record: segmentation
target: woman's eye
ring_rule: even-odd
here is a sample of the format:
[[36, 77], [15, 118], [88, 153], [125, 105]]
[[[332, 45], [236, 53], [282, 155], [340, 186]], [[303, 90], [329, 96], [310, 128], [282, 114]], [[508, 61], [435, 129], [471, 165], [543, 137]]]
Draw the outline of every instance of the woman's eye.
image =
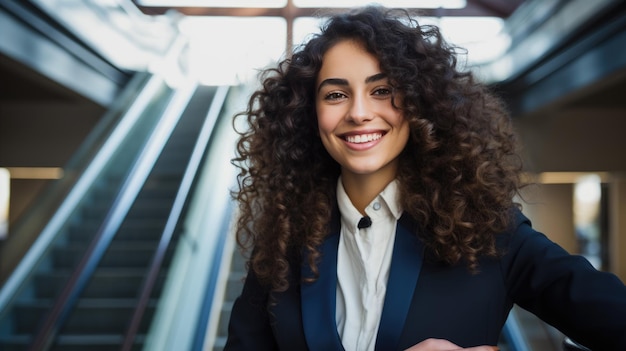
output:
[[391, 95], [392, 91], [390, 88], [379, 88], [375, 90], [374, 89], [373, 95], [384, 96], [386, 96]]
[[332, 92], [327, 94], [326, 93], [325, 99], [328, 100], [338, 100], [344, 98], [345, 96], [344, 94], [337, 92]]

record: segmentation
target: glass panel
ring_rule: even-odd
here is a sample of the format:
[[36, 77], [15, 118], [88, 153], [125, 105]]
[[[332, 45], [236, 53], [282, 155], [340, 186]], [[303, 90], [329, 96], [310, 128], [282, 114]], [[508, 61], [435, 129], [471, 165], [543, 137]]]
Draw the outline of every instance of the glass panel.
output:
[[0, 241], [6, 238], [8, 234], [9, 218], [10, 182], [10, 175], [9, 171], [5, 168], [0, 168]]

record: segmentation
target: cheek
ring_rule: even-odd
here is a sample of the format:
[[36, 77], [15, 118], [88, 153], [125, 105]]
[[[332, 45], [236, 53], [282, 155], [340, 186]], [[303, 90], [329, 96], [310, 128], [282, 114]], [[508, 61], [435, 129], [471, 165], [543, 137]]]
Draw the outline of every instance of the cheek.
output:
[[317, 108], [317, 118], [318, 130], [320, 134], [326, 134], [330, 133], [334, 130], [336, 123], [327, 109], [321, 108]]
[[398, 122], [398, 127], [400, 131], [400, 135], [402, 147], [403, 149], [406, 145], [410, 137], [410, 126], [409, 121], [403, 118]]
[[322, 144], [327, 151], [332, 154], [331, 136], [335, 128], [335, 125], [329, 117], [328, 113], [325, 113], [323, 109], [317, 109], [317, 133], [321, 140]]
[[393, 119], [389, 122], [399, 128], [408, 128], [408, 126], [409, 122], [407, 118], [405, 118], [403, 113], [398, 110], [394, 110], [394, 115]]
[[393, 128], [398, 131], [403, 131], [406, 129], [410, 129], [409, 125], [409, 121], [400, 110], [390, 108], [387, 112], [386, 116], [387, 116], [386, 122]]

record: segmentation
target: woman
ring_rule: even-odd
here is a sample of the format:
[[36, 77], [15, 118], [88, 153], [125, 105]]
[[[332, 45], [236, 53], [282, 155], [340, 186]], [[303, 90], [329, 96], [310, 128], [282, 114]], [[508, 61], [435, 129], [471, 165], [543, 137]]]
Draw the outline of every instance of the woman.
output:
[[455, 49], [447, 45], [435, 27], [420, 26], [403, 11], [368, 7], [332, 17], [321, 32], [274, 69], [266, 70], [262, 87], [252, 95], [246, 113], [249, 129], [241, 133], [235, 164], [240, 167], [239, 190], [234, 194], [240, 205], [237, 233], [240, 246], [252, 249], [244, 290], [233, 306], [226, 350], [454, 350], [493, 350], [513, 302], [519, 304], [581, 343], [596, 349], [626, 349], [626, 287], [613, 275], [596, 271], [583, 258], [572, 256], [534, 230], [513, 201], [522, 184], [511, 123], [502, 103], [468, 73], [457, 70]]

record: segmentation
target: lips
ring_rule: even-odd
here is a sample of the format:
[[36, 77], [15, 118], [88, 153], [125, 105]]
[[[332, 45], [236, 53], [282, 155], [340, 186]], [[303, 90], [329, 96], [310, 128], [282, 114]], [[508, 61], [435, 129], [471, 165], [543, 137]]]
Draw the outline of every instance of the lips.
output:
[[359, 144], [371, 142], [380, 139], [385, 134], [382, 132], [373, 132], [369, 133], [355, 133], [345, 134], [341, 137], [346, 141], [350, 143]]

